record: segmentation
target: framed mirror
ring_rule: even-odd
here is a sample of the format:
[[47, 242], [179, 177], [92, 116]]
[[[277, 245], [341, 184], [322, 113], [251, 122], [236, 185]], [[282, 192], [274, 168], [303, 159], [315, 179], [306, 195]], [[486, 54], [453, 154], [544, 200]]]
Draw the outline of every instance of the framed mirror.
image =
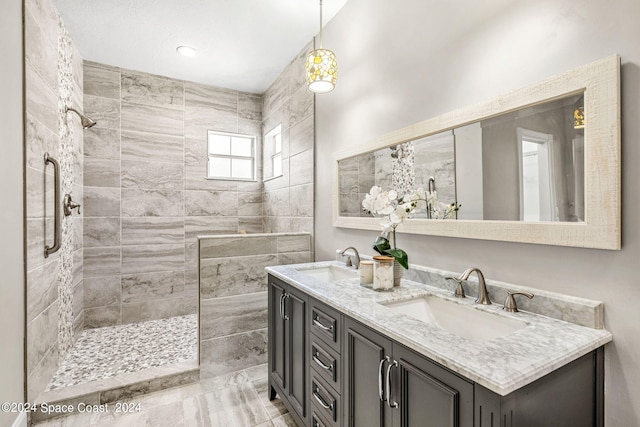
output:
[[400, 196], [420, 187], [438, 199], [425, 210], [398, 226], [399, 232], [492, 240], [620, 250], [620, 57], [615, 55], [477, 105], [463, 108], [395, 131], [335, 155], [334, 225], [338, 227], [380, 230], [379, 220], [363, 210], [362, 201], [372, 186], [395, 190]]

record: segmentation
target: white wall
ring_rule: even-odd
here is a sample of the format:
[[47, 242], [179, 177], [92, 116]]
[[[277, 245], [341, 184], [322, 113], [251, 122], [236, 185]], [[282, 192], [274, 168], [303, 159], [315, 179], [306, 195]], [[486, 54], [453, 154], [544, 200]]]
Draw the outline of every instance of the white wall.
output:
[[[4, 94], [0, 107], [0, 137], [2, 152], [0, 159], [0, 189], [4, 202], [4, 208], [0, 210], [0, 225], [2, 240], [0, 247], [0, 270], [2, 274], [0, 280], [0, 343], [0, 402], [24, 402], [24, 359], [23, 352], [24, 330], [24, 275], [23, 234], [23, 135], [22, 16], [22, 0], [5, 0], [0, 15], [0, 56], [2, 63], [0, 74], [0, 93]], [[0, 412], [0, 425], [11, 425], [19, 414]]]
[[615, 341], [606, 348], [606, 419], [608, 427], [640, 425], [640, 340], [637, 335], [640, 322], [640, 264], [640, 195], [636, 189], [640, 178], [640, 148], [640, 123], [637, 119], [640, 105], [640, 27], [637, 23], [640, 7], [638, 0], [612, 0], [607, 2], [568, 0], [515, 1], [511, 0], [451, 1], [398, 0], [392, 2], [360, 0], [350, 0], [325, 29], [323, 45], [336, 52], [340, 68], [337, 88], [332, 93], [316, 96], [316, 260], [333, 258], [335, 249], [353, 245], [370, 254], [375, 232], [333, 228], [331, 218], [331, 192], [333, 175], [324, 172], [333, 168], [331, 160], [333, 152], [433, 116], [487, 99], [615, 53], [622, 56], [623, 246], [621, 252], [399, 234], [398, 245], [407, 251], [411, 262], [456, 271], [473, 265], [481, 268], [489, 278], [600, 300], [605, 303], [605, 325], [613, 334]]

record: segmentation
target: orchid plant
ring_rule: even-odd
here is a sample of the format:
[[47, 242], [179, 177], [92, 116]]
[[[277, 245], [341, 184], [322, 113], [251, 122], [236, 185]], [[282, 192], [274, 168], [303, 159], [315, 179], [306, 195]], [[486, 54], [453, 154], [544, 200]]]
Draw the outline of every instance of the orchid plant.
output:
[[364, 211], [376, 217], [380, 217], [381, 234], [374, 243], [373, 249], [382, 255], [389, 255], [396, 259], [404, 268], [408, 270], [408, 255], [404, 250], [397, 248], [395, 239], [396, 227], [416, 213], [427, 209], [431, 210], [432, 218], [441, 219], [450, 218], [461, 206], [454, 202], [446, 206], [442, 213], [439, 207], [436, 190], [429, 192], [421, 188], [405, 193], [401, 198], [395, 190], [386, 191], [377, 186], [373, 186], [363, 200], [362, 205]]

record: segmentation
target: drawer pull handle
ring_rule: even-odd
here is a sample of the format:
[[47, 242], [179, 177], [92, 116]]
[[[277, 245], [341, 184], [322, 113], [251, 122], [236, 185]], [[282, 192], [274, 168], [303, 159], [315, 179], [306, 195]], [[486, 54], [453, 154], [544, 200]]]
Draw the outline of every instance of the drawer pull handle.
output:
[[312, 427], [325, 427], [323, 423], [322, 423], [317, 419], [315, 415], [313, 415], [312, 418]]
[[333, 363], [329, 365], [327, 365], [324, 363], [319, 359], [317, 351], [312, 355], [312, 357], [313, 361], [317, 363], [320, 367], [326, 370], [332, 371], [334, 366]]
[[332, 325], [328, 327], [321, 323], [318, 316], [316, 314], [313, 319], [313, 324], [317, 326], [326, 331], [332, 331], [333, 329], [333, 325]]
[[390, 372], [392, 367], [397, 366], [398, 366], [398, 362], [394, 360], [393, 363], [390, 363], [387, 369], [386, 378], [387, 400], [387, 403], [390, 408], [397, 408], [399, 403], [395, 402], [391, 403], [391, 383]]
[[314, 397], [322, 407], [329, 410], [333, 410], [333, 403], [329, 404], [326, 403], [322, 396], [319, 395], [318, 392], [317, 388], [313, 390], [313, 395]]
[[379, 366], [378, 387], [379, 397], [380, 401], [385, 402], [386, 400], [384, 396], [383, 383], [383, 366], [385, 362], [385, 361], [390, 362], [390, 360], [389, 356], [386, 356], [386, 358], [381, 359]]

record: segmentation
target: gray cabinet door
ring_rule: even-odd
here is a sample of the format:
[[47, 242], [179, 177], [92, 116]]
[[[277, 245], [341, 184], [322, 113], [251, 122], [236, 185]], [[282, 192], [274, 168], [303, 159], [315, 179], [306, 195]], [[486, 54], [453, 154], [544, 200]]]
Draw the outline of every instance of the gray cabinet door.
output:
[[394, 427], [473, 427], [474, 406], [473, 395], [473, 383], [469, 382], [440, 366], [398, 344], [394, 344], [393, 356], [398, 365], [392, 368], [395, 372], [391, 401], [398, 404], [398, 409], [393, 411]]
[[[272, 280], [269, 284], [268, 296], [269, 300], [268, 305], [269, 327], [269, 364], [270, 382], [276, 385], [283, 391], [287, 389], [287, 385], [286, 381], [288, 378], [286, 371], [285, 348], [285, 322], [282, 303], [285, 295], [284, 285]], [[273, 390], [269, 392], [272, 394], [271, 398], [275, 398]]]
[[381, 363], [387, 356], [391, 357], [392, 345], [389, 339], [350, 319], [345, 318], [343, 348], [343, 375], [344, 387], [343, 391], [344, 413], [344, 427], [374, 427], [391, 426], [392, 419], [391, 410], [379, 397], [379, 381], [382, 375], [380, 371], [386, 372], [387, 363]]
[[286, 393], [288, 399], [300, 417], [305, 421], [307, 417], [307, 388], [308, 368], [307, 351], [309, 332], [308, 332], [306, 311], [307, 307], [307, 296], [291, 287], [286, 292], [286, 296], [284, 304], [285, 318], [286, 319], [285, 328], [287, 338], [285, 341], [288, 364], [288, 376]]

